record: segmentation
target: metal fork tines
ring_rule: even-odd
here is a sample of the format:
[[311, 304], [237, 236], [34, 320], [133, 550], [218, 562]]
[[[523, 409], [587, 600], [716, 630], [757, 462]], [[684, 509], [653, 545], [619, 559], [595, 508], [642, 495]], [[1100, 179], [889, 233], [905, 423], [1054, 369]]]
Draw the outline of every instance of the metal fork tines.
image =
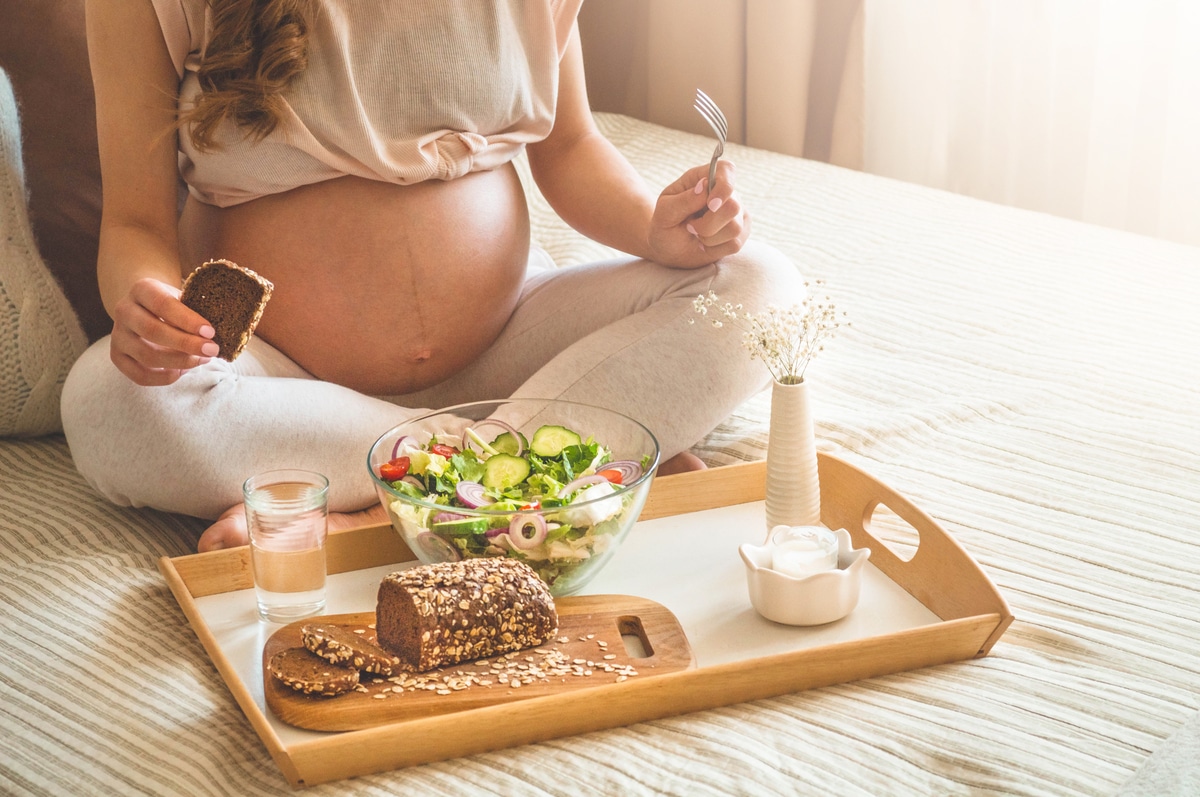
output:
[[724, 147], [727, 138], [728, 128], [726, 117], [714, 101], [701, 90], [697, 89], [694, 107], [712, 128], [717, 137], [718, 141], [710, 163], [707, 189], [711, 191], [715, 176], [717, 161], [723, 155]]

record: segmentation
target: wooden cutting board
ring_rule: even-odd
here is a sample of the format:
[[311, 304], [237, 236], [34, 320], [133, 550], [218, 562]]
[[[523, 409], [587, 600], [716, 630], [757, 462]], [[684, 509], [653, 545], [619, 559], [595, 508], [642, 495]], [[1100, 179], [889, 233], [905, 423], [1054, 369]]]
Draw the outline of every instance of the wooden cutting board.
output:
[[638, 597], [619, 595], [562, 597], [555, 602], [559, 620], [559, 633], [542, 645], [480, 662], [466, 662], [417, 674], [402, 674], [391, 679], [364, 673], [360, 682], [366, 691], [354, 691], [334, 697], [308, 696], [291, 689], [271, 676], [267, 664], [276, 651], [303, 646], [300, 629], [309, 622], [340, 625], [362, 632], [362, 636], [374, 641], [374, 612], [325, 616], [294, 622], [276, 631], [267, 641], [262, 655], [266, 704], [282, 722], [302, 728], [325, 731], [355, 730], [592, 687], [652, 677], [695, 667], [695, 657], [677, 618], [661, 604]]

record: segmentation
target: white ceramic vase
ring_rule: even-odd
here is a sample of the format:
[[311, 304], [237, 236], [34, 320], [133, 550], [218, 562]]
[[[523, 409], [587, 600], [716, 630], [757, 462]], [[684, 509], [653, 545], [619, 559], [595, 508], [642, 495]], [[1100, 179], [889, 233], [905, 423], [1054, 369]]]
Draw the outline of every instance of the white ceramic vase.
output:
[[766, 473], [765, 512], [767, 530], [779, 525], [796, 526], [821, 525], [820, 490], [814, 427], [806, 384], [802, 379], [793, 385], [775, 381], [772, 390]]

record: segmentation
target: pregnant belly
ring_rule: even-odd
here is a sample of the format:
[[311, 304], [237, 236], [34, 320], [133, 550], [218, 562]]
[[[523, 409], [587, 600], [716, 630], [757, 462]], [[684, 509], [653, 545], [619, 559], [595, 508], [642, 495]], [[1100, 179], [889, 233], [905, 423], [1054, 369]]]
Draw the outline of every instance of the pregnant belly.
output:
[[512, 312], [520, 292], [529, 250], [529, 219], [523, 191], [514, 168], [510, 165], [494, 171], [475, 173], [450, 182], [432, 181], [407, 187], [347, 176], [221, 210], [189, 199], [181, 221], [181, 253], [186, 271], [209, 258], [226, 258], [257, 271], [272, 281], [276, 289], [255, 332], [317, 377], [375, 395], [399, 395], [438, 384], [468, 364], [493, 342]]

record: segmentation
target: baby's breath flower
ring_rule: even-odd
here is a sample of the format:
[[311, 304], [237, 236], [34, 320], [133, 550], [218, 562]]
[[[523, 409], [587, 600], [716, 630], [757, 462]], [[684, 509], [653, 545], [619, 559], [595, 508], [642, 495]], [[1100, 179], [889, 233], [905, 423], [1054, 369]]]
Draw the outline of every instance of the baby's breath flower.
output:
[[[721, 316], [710, 321], [715, 328], [722, 328], [726, 320], [743, 331], [743, 344], [753, 359], [762, 359], [775, 380], [785, 384], [794, 384], [802, 381], [808, 364], [816, 354], [824, 349], [824, 341], [833, 335], [839, 327], [850, 324], [844, 321], [845, 313], [838, 313], [827, 295], [818, 301], [807, 296], [803, 302], [786, 309], [771, 306], [756, 315], [744, 310], [741, 304], [721, 303], [717, 295], [711, 291], [698, 297], [692, 302], [697, 315], [708, 316], [710, 310]], [[817, 281], [814, 285], [819, 286], [824, 283]]]

